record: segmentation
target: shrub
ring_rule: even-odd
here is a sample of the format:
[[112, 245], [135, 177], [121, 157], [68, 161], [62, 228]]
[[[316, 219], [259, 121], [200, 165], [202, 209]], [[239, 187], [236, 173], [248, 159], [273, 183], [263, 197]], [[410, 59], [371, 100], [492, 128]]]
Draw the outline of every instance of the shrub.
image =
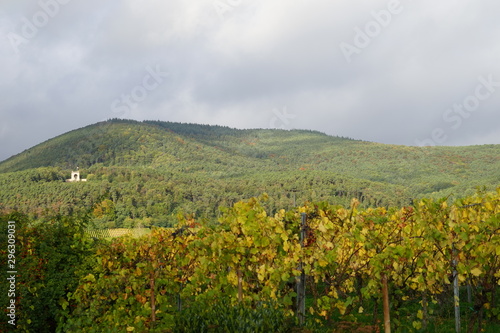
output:
[[256, 333], [281, 332], [290, 332], [293, 326], [293, 318], [287, 315], [283, 309], [276, 308], [275, 304], [264, 302], [253, 307], [243, 304], [231, 305], [229, 300], [224, 299], [216, 303], [212, 306], [207, 306], [206, 303], [198, 302], [193, 304], [182, 311], [176, 316], [174, 332], [179, 333], [202, 333], [237, 332], [241, 333], [250, 332]]

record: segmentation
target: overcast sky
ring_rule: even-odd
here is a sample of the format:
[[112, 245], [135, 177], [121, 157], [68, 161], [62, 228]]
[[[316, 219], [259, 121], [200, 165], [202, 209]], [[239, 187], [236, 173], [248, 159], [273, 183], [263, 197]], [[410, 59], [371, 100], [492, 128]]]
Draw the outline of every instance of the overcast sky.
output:
[[0, 10], [0, 161], [61, 133], [110, 118], [170, 121], [225, 125], [238, 128], [255, 128], [312, 129], [330, 134], [383, 143], [411, 145], [447, 145], [500, 144], [500, 19], [500, 2], [496, 0], [310, 0], [106, 0], [3, 0]]

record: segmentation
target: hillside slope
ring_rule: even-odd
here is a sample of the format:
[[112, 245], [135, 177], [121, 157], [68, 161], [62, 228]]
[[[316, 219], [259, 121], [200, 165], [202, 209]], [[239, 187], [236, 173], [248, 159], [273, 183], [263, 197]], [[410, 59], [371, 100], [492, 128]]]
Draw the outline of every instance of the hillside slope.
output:
[[[461, 147], [410, 147], [378, 144], [330, 136], [315, 131], [251, 130], [237, 130], [226, 127], [153, 121], [140, 122], [124, 120], [110, 120], [72, 131], [40, 144], [0, 163], [0, 210], [21, 210], [37, 217], [53, 213], [70, 214], [89, 211], [98, 225], [171, 224], [179, 213], [193, 213], [211, 220], [218, 215], [218, 206], [267, 192], [270, 196], [268, 207], [270, 212], [278, 208], [286, 208], [307, 200], [325, 200], [345, 206], [355, 196], [365, 205], [394, 205], [409, 204], [412, 199], [424, 196], [461, 196], [473, 193], [479, 185], [494, 189], [500, 182], [500, 145]], [[78, 165], [88, 183], [71, 184], [63, 182]]]

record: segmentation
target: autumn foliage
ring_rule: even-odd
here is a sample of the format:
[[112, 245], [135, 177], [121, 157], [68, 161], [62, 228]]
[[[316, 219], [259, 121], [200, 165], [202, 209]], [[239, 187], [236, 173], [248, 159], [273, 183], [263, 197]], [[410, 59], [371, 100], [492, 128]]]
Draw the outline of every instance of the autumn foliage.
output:
[[[79, 276], [76, 284], [68, 283], [67, 287], [74, 287], [58, 299], [58, 329], [67, 332], [178, 332], [179, 317], [187, 309], [203, 307], [217, 309], [222, 304], [252, 308], [272, 307], [293, 323], [295, 314], [295, 281], [303, 268], [307, 277], [307, 325], [330, 331], [349, 327], [382, 329], [382, 282], [386, 278], [390, 298], [391, 326], [397, 331], [422, 331], [432, 324], [453, 320], [449, 310], [453, 307], [452, 283], [455, 270], [462, 289], [463, 326], [482, 328], [497, 324], [500, 319], [499, 285], [500, 275], [500, 191], [493, 193], [483, 193], [453, 202], [446, 200], [423, 200], [406, 207], [361, 209], [357, 200], [353, 200], [349, 208], [325, 203], [309, 203], [289, 211], [281, 210], [272, 216], [267, 214], [261, 203], [267, 196], [239, 202], [228, 208], [223, 208], [217, 225], [193, 224], [192, 217], [181, 220], [175, 229], [154, 229], [149, 235], [138, 238], [124, 237], [94, 242], [91, 254], [74, 273]], [[29, 260], [38, 278], [48, 282], [42, 285], [34, 284], [40, 292], [49, 286], [49, 279], [55, 278], [50, 268], [54, 256], [37, 255]], [[299, 240], [300, 217], [303, 212], [307, 217], [306, 239], [302, 247]], [[42, 241], [41, 236], [22, 238], [25, 250]], [[84, 239], [74, 238], [74, 242], [86, 243]], [[27, 298], [36, 299], [35, 291]], [[215, 332], [218, 324], [211, 324]], [[21, 305], [28, 300], [19, 300]]]

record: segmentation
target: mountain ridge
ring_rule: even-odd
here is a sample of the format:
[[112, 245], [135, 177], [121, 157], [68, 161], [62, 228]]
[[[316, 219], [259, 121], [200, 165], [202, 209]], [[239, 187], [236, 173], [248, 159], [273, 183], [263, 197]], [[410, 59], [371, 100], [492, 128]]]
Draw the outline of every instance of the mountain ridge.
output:
[[[92, 139], [99, 141], [106, 132], [109, 129], [115, 125], [130, 125], [144, 127], [146, 126], [155, 131], [159, 129], [163, 130], [163, 134], [167, 136], [172, 135], [179, 135], [183, 140], [190, 139], [194, 139], [213, 146], [218, 142], [215, 138], [221, 136], [240, 137], [258, 132], [266, 133], [275, 132], [308, 133], [321, 136], [346, 140], [353, 140], [344, 138], [334, 137], [318, 131], [298, 130], [258, 129], [236, 129], [225, 126], [155, 121], [145, 121], [141, 122], [133, 120], [112, 119], [69, 131], [38, 144], [0, 162], [0, 172], [7, 172], [18, 171], [38, 167], [55, 166], [55, 164], [64, 164], [63, 161], [51, 159], [51, 150], [55, 145], [60, 153], [61, 148], [76, 149], [80, 148], [87, 151], [80, 152], [79, 155], [87, 155], [92, 149], [96, 149], [96, 146], [80, 147], [71, 147], [75, 140]], [[66, 140], [65, 147], [58, 146], [57, 143], [62, 140]], [[24, 164], [20, 161], [31, 159], [31, 164]], [[66, 160], [71, 163], [71, 153]], [[82, 161], [85, 166], [89, 162]], [[73, 160], [73, 164], [78, 164]]]

